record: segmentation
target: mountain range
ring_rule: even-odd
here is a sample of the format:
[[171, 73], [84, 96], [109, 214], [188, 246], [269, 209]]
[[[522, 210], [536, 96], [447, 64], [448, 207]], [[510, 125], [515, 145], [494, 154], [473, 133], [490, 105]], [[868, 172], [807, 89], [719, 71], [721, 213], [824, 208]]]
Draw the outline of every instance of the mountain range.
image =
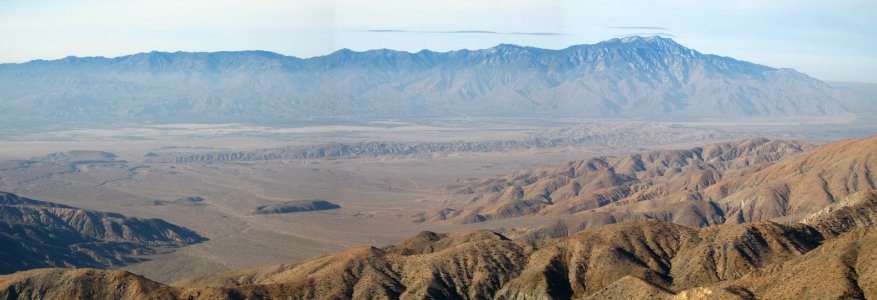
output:
[[353, 117], [492, 116], [547, 116], [669, 118], [735, 118], [769, 116], [831, 115], [849, 113], [864, 102], [858, 94], [826, 84], [821, 81], [790, 69], [778, 69], [721, 56], [704, 54], [663, 37], [629, 37], [553, 50], [504, 44], [489, 49], [436, 52], [425, 50], [413, 53], [383, 49], [360, 52], [343, 49], [328, 55], [304, 59], [262, 51], [197, 53], [185, 52], [151, 52], [113, 58], [95, 57], [70, 57], [58, 60], [40, 60], [19, 64], [0, 64], [0, 116], [8, 122], [52, 119], [61, 122], [151, 121], [224, 122], [283, 122], [324, 118]]

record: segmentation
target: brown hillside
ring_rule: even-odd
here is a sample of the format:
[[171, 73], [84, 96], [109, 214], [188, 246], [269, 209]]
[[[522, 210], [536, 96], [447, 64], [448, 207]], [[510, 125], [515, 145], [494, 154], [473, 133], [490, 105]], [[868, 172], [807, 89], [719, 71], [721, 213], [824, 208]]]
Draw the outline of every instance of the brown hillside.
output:
[[37, 269], [0, 276], [0, 295], [4, 299], [173, 299], [178, 298], [178, 290], [149, 280], [141, 276], [117, 270], [79, 269]]
[[[735, 178], [743, 176], [780, 159], [810, 149], [810, 145], [789, 141], [772, 141], [761, 138], [741, 141], [721, 143], [691, 149], [659, 151], [616, 157], [600, 157], [571, 162], [559, 167], [524, 171], [509, 175], [462, 182], [449, 187], [461, 194], [474, 194], [473, 198], [432, 213], [432, 220], [466, 223], [536, 214], [567, 215], [585, 211], [592, 211], [608, 206], [626, 205], [646, 201], [658, 202], [641, 210], [652, 212], [655, 206], [673, 208], [663, 211], [653, 218], [698, 227], [722, 223], [726, 220], [722, 213], [714, 212], [718, 208], [689, 203], [673, 206], [675, 202], [682, 200], [700, 200], [699, 193], [727, 177]], [[693, 209], [705, 212], [697, 214], [685, 211]], [[617, 218], [628, 219], [624, 215]]]
[[[877, 189], [877, 173], [870, 171], [877, 168], [877, 136], [868, 139], [836, 142], [795, 154], [785, 155], [783, 159], [760, 163], [737, 168], [715, 168], [707, 170], [688, 170], [606, 189], [598, 189], [602, 205], [592, 205], [583, 210], [567, 209], [587, 202], [574, 201], [542, 206], [537, 213], [560, 215], [559, 219], [525, 233], [519, 238], [543, 238], [565, 236], [588, 228], [632, 220], [649, 219], [671, 222], [692, 227], [703, 227], [720, 224], [734, 224], [766, 220], [788, 223], [793, 222], [833, 204], [857, 191]], [[476, 201], [457, 210], [470, 214], [468, 219], [446, 218], [451, 221], [462, 222], [474, 220], [488, 220], [488, 216], [477, 214], [472, 218], [473, 212], [485, 212], [484, 208]], [[475, 198], [512, 199], [497, 193], [488, 193]], [[637, 187], [638, 191], [630, 192], [630, 187]], [[562, 187], [553, 193], [563, 192]]]
[[877, 218], [877, 191], [857, 193], [841, 204], [807, 218], [806, 222], [789, 225], [767, 222], [715, 226], [698, 230], [666, 222], [636, 221], [606, 226], [564, 238], [536, 241], [512, 241], [485, 231], [450, 234], [423, 233], [401, 244], [384, 248], [362, 247], [314, 259], [297, 265], [273, 267], [190, 279], [169, 287], [120, 271], [45, 269], [0, 276], [0, 298], [64, 298], [57, 295], [72, 295], [76, 297], [236, 299], [240, 298], [349, 299], [547, 299], [623, 297], [635, 296], [656, 299], [730, 299], [763, 298], [767, 299], [866, 298], [877, 296], [877, 289], [873, 288], [877, 273], [873, 243], [877, 242], [872, 227]]

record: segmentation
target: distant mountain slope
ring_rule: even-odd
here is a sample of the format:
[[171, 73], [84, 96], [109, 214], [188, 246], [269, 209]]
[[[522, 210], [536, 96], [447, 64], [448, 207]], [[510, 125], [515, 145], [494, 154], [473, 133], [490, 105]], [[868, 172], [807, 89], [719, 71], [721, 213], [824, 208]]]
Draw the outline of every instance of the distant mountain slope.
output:
[[[614, 157], [600, 157], [570, 162], [559, 167], [522, 171], [512, 174], [458, 182], [447, 188], [458, 194], [474, 194], [471, 198], [448, 206], [431, 214], [418, 217], [419, 221], [450, 221], [456, 223], [467, 223], [537, 214], [565, 215], [605, 208], [621, 207], [618, 211], [626, 211], [624, 207], [647, 201], [648, 206], [636, 211], [644, 213], [633, 218], [654, 218], [666, 221], [673, 221], [683, 225], [697, 227], [725, 222], [724, 215], [713, 205], [692, 196], [728, 176], [733, 177], [738, 174], [810, 148], [807, 144], [790, 141], [775, 141], [759, 138], [740, 141], [726, 142], [688, 149], [658, 151]], [[613, 223], [630, 217], [616, 213], [615, 215], [596, 215], [595, 219], [603, 218], [608, 220], [588, 220], [598, 223]]]
[[235, 121], [266, 122], [282, 120], [345, 116], [372, 117], [408, 117], [429, 115], [532, 116], [603, 116], [665, 118], [682, 118], [823, 115], [849, 113], [846, 103], [861, 102], [855, 93], [832, 87], [818, 80], [789, 69], [777, 69], [720, 56], [703, 54], [662, 37], [632, 37], [611, 40], [591, 45], [579, 45], [560, 50], [550, 50], [504, 44], [489, 49], [442, 52], [423, 51], [411, 53], [388, 50], [357, 52], [344, 49], [325, 56], [303, 59], [261, 51], [201, 53], [172, 53], [152, 52], [114, 58], [90, 57], [0, 65], [0, 116], [10, 120], [62, 120], [83, 122], [109, 120], [186, 121]]
[[171, 224], [159, 219], [147, 219], [129, 218], [119, 214], [83, 210], [68, 206], [24, 198], [10, 193], [0, 192], [0, 273], [9, 273], [20, 270], [50, 267], [97, 267], [118, 266], [140, 261], [139, 256], [200, 242], [206, 239], [187, 229]]
[[758, 139], [709, 145], [688, 150], [661, 151], [617, 157], [601, 157], [572, 162], [560, 167], [525, 171], [508, 175], [461, 182], [448, 188], [462, 194], [473, 193], [472, 198], [434, 211], [430, 214], [416, 216], [414, 221], [434, 221], [467, 223], [537, 214], [562, 216], [559, 220], [527, 232], [522, 237], [539, 238], [566, 236], [588, 228], [637, 219], [655, 219], [695, 227], [701, 227], [727, 223], [743, 223], [767, 220], [790, 222], [834, 204], [857, 191], [877, 189], [877, 137], [840, 141], [816, 147], [794, 142]]
[[877, 191], [860, 191], [829, 211], [814, 215], [805, 222], [789, 225], [766, 222], [723, 225], [699, 230], [660, 221], [636, 221], [608, 226], [559, 239], [532, 241], [513, 241], [489, 231], [480, 231], [440, 234], [425, 232], [397, 245], [382, 248], [360, 247], [320, 257], [295, 265], [284, 265], [203, 276], [177, 282], [173, 287], [159, 284], [129, 273], [116, 271], [42, 269], [0, 276], [0, 297], [50, 298], [57, 297], [112, 297], [190, 299], [573, 299], [643, 298], [647, 296], [653, 299], [807, 299], [868, 298], [877, 297], [873, 284], [877, 278], [877, 265], [873, 261], [877, 248], [871, 247], [876, 237], [873, 226], [877, 220]]

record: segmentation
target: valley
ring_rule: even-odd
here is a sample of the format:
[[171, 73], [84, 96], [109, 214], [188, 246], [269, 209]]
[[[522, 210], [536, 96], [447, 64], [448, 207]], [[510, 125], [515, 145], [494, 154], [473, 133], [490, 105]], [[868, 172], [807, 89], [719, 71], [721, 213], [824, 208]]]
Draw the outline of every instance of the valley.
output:
[[[423, 222], [423, 216], [472, 197], [449, 188], [467, 181], [562, 164], [584, 158], [669, 149], [683, 149], [708, 143], [745, 139], [762, 135], [819, 142], [831, 138], [821, 131], [799, 131], [786, 124], [773, 124], [773, 133], [750, 129], [743, 123], [736, 131], [704, 125], [603, 120], [577, 124], [569, 120], [560, 127], [533, 126], [519, 120], [482, 124], [476, 121], [454, 121], [437, 124], [374, 123], [368, 126], [334, 126], [286, 128], [253, 128], [249, 126], [176, 124], [153, 127], [45, 132], [2, 142], [4, 162], [0, 168], [0, 190], [67, 205], [146, 218], [159, 218], [195, 231], [209, 240], [168, 253], [143, 257], [146, 261], [125, 266], [127, 270], [164, 282], [226, 270], [297, 262], [329, 252], [362, 245], [379, 246], [395, 243], [424, 230], [443, 232], [477, 229], [494, 230], [513, 237], [519, 235], [531, 236], [547, 224], [566, 222], [564, 215], [535, 215], [477, 223], [459, 222]], [[335, 209], [277, 214], [257, 213], [261, 207], [278, 207], [317, 198], [341, 207]], [[856, 131], [843, 131], [844, 124], [822, 124], [855, 138]], [[320, 150], [331, 144], [333, 149], [348, 149], [343, 156]], [[349, 145], [371, 145], [351, 152]]]
[[630, 299], [784, 299], [877, 297], [873, 225], [877, 224], [877, 95], [872, 84], [823, 81], [789, 68], [776, 68], [690, 49], [663, 35], [618, 37], [600, 42], [550, 49], [504, 44], [479, 50], [417, 51], [342, 49], [325, 55], [302, 58], [265, 51], [169, 52], [155, 51], [112, 57], [92, 56], [0, 64], [0, 266], [0, 298], [325, 299]]

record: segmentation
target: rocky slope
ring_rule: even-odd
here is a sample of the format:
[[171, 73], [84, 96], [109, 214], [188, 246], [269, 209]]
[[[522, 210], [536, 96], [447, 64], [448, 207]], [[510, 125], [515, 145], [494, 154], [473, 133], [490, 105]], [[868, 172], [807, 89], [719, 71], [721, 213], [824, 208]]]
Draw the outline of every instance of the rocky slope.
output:
[[690, 149], [659, 151], [615, 157], [600, 157], [570, 162], [560, 167], [523, 171], [509, 175], [462, 181], [448, 187], [450, 191], [459, 194], [474, 194], [470, 198], [427, 215], [419, 216], [419, 220], [445, 221], [459, 223], [467, 223], [537, 214], [568, 215], [583, 212], [598, 213], [593, 218], [602, 218], [606, 221], [626, 219], [631, 216], [605, 213], [602, 209], [612, 209], [628, 213], [626, 207], [632, 206], [643, 207], [628, 214], [633, 215], [638, 212], [649, 213], [648, 216], [634, 216], [638, 218], [648, 217], [697, 227], [726, 222], [724, 212], [713, 202], [703, 200], [699, 193], [725, 179], [742, 177], [778, 160], [808, 150], [811, 145], [792, 141], [774, 141], [761, 138], [715, 144]]
[[78, 269], [35, 269], [4, 276], [0, 293], [4, 299], [175, 299], [180, 294], [174, 289], [149, 280], [141, 276], [118, 270]]
[[171, 224], [159, 219], [146, 219], [130, 218], [119, 214], [84, 210], [68, 206], [25, 198], [10, 193], [0, 192], [0, 258], [0, 273], [10, 273], [21, 270], [50, 267], [100, 267], [117, 266], [141, 261], [140, 256], [151, 254], [200, 242], [206, 239], [187, 229]]
[[563, 236], [588, 228], [633, 219], [657, 219], [692, 226], [702, 226], [726, 223], [741, 223], [762, 220], [774, 220], [784, 222], [793, 222], [808, 214], [832, 205], [857, 191], [877, 188], [877, 175], [872, 170], [877, 167], [877, 136], [860, 140], [851, 140], [832, 143], [771, 163], [744, 168], [733, 172], [724, 172], [720, 177], [701, 185], [696, 189], [680, 190], [673, 187], [673, 183], [653, 186], [645, 191], [623, 199], [616, 204], [573, 214], [524, 234], [525, 237], [536, 238]]
[[148, 297], [222, 299], [263, 298], [326, 299], [553, 299], [586, 298], [598, 299], [628, 297], [659, 299], [757, 299], [876, 298], [877, 265], [874, 260], [877, 250], [869, 246], [876, 240], [873, 226], [877, 220], [877, 191], [861, 191], [825, 210], [810, 216], [803, 222], [787, 225], [766, 221], [747, 224], [731, 224], [699, 229], [658, 221], [636, 221], [606, 226], [563, 238], [546, 240], [512, 241], [492, 232], [480, 231], [446, 234], [423, 233], [397, 245], [382, 248], [362, 247], [324, 256], [299, 264], [230, 272], [183, 280], [172, 287], [155, 283], [129, 273], [114, 271], [45, 269], [0, 276], [0, 296], [30, 298], [86, 297], [93, 295], [136, 298]]
[[160, 122], [276, 122], [345, 116], [362, 117], [415, 117], [442, 115], [511, 116], [597, 116], [663, 118], [734, 118], [758, 116], [831, 115], [850, 113], [849, 103], [859, 103], [860, 96], [789, 69], [778, 69], [715, 55], [703, 54], [662, 37], [632, 37], [556, 50], [550, 50], [512, 45], [500, 45], [489, 49], [442, 52], [423, 51], [412, 53], [384, 49], [361, 52], [341, 50], [325, 56], [303, 59], [260, 51], [199, 53], [175, 53], [151, 52], [113, 58], [93, 57], [70, 57], [59, 60], [0, 65], [0, 118], [9, 123], [44, 120], [88, 122], [105, 125], [108, 121], [133, 120]]

